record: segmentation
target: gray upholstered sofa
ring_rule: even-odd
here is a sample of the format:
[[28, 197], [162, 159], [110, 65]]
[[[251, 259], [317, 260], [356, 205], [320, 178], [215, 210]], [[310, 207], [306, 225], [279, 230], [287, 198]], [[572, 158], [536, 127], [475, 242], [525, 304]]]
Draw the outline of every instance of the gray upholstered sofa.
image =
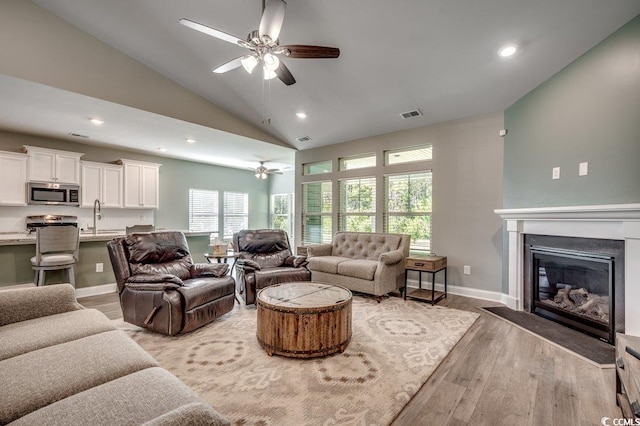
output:
[[404, 287], [404, 259], [409, 256], [410, 235], [396, 234], [341, 232], [337, 232], [334, 237], [332, 243], [308, 246], [307, 251], [308, 268], [311, 272], [311, 281], [329, 283], [339, 285], [354, 291], [375, 295], [379, 301], [381, 296], [393, 291]]
[[226, 425], [230, 423], [173, 375], [160, 367], [154, 359], [100, 312], [94, 309], [85, 309], [76, 302], [74, 290], [69, 283], [35, 288], [6, 290], [0, 291], [0, 381], [0, 424], [68, 426], [79, 425]]

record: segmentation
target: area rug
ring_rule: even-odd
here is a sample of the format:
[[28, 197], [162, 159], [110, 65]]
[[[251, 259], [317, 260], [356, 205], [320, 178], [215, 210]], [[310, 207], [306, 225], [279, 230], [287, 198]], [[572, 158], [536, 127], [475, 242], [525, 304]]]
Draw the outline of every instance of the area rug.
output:
[[521, 311], [516, 311], [506, 307], [484, 307], [483, 310], [491, 314], [560, 348], [568, 351], [574, 355], [600, 368], [615, 368], [615, 350], [614, 346], [582, 333], [534, 314]]
[[233, 423], [240, 425], [387, 425], [394, 419], [479, 316], [475, 313], [440, 307], [393, 297], [378, 303], [372, 298], [355, 296], [353, 300], [353, 336], [346, 352], [322, 358], [303, 360], [267, 355], [256, 340], [256, 307], [239, 306], [214, 322], [185, 336], [171, 337], [151, 333], [120, 321], [119, 326], [158, 360], [162, 366], [177, 376]]

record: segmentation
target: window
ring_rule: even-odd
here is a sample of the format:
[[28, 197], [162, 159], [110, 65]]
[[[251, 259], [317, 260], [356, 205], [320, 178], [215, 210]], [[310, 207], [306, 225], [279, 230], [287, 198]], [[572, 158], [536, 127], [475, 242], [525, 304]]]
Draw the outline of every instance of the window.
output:
[[339, 167], [341, 171], [345, 170], [360, 169], [358, 168], [376, 167], [376, 158], [375, 153], [370, 153], [357, 156], [341, 158], [339, 160]]
[[331, 216], [332, 208], [332, 184], [329, 180], [324, 182], [304, 183], [302, 186], [302, 234], [301, 239], [303, 244], [329, 243], [332, 239], [332, 220]]
[[283, 229], [289, 236], [292, 240], [291, 225], [292, 199], [291, 194], [274, 194], [271, 198], [271, 229]]
[[431, 247], [432, 178], [431, 171], [405, 174], [391, 175], [385, 177], [386, 195], [384, 221], [385, 232], [392, 233], [401, 233], [411, 235], [411, 250], [429, 251]]
[[317, 174], [330, 173], [332, 170], [332, 163], [331, 159], [326, 161], [303, 164], [303, 175], [313, 175]]
[[374, 177], [361, 178], [345, 179], [340, 181], [339, 229], [343, 231], [364, 232], [375, 232], [376, 210], [376, 182]]
[[432, 145], [424, 145], [424, 146], [400, 149], [401, 150], [385, 151], [385, 164], [390, 165], [412, 162], [432, 160]]
[[205, 231], [219, 233], [218, 222], [218, 191], [195, 189], [189, 188], [189, 231]]
[[240, 230], [248, 228], [248, 193], [230, 192], [224, 192], [224, 228], [223, 239], [231, 239], [234, 233]]

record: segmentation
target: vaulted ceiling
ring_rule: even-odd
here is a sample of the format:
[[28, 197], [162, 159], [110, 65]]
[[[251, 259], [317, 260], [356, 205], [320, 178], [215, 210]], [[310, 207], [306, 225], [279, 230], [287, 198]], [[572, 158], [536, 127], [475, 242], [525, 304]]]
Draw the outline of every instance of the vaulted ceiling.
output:
[[[341, 53], [338, 59], [283, 59], [298, 82], [287, 87], [277, 79], [264, 81], [259, 71], [249, 74], [240, 67], [224, 74], [213, 74], [212, 69], [247, 52], [242, 48], [179, 25], [179, 18], [188, 18], [242, 38], [258, 27], [262, 8], [261, 0], [192, 0], [170, 1], [146, 0], [33, 0], [33, 2], [197, 94], [297, 149], [315, 147], [502, 110], [543, 82], [640, 13], [640, 3], [636, 0], [485, 0], [481, 1], [423, 0], [381, 1], [361, 0], [288, 0], [279, 44], [305, 44], [338, 47]], [[516, 44], [519, 50], [512, 57], [502, 58], [496, 53], [505, 44]], [[419, 108], [423, 115], [403, 120], [399, 113]], [[311, 137], [309, 142], [297, 142], [301, 136]], [[306, 119], [297, 118], [296, 112], [307, 113]]]

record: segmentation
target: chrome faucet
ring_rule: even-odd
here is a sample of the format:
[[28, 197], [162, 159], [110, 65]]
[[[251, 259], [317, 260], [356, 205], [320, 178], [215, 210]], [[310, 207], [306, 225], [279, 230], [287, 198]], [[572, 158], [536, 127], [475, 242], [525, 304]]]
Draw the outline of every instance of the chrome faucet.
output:
[[97, 220], [101, 220], [102, 219], [101, 212], [101, 204], [100, 202], [97, 198], [94, 202], [93, 211], [93, 235], [97, 235]]

